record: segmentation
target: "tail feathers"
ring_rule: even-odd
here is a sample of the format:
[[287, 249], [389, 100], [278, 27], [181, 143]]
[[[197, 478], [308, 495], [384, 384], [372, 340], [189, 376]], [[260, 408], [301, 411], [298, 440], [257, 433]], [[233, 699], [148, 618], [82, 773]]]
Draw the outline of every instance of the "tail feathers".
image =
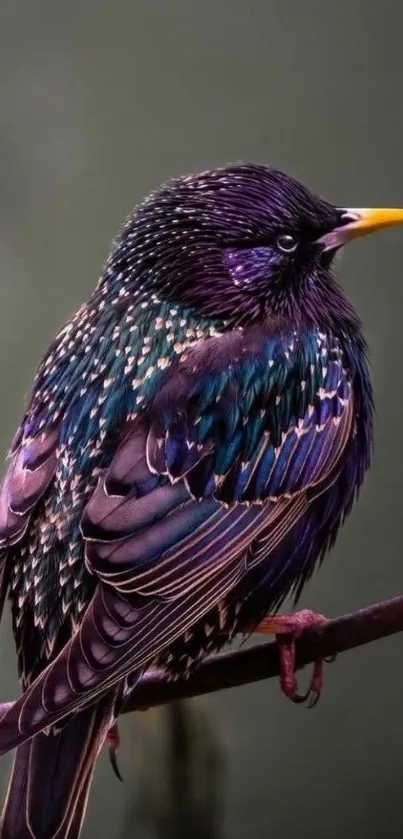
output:
[[70, 720], [60, 732], [40, 733], [17, 749], [7, 796], [0, 824], [0, 839], [78, 839], [81, 830], [97, 756], [106, 736], [111, 720], [111, 700], [86, 709]]

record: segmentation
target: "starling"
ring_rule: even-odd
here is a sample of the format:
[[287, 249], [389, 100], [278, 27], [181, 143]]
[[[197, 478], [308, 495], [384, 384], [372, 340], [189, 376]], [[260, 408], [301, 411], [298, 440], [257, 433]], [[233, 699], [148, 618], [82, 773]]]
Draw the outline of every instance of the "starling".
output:
[[[0, 721], [0, 754], [17, 747], [0, 833], [2, 839], [76, 839], [80, 832], [96, 758], [104, 742], [117, 743], [116, 720], [130, 685], [151, 665], [163, 667], [168, 678], [187, 673], [206, 655], [237, 634], [255, 629], [296, 634], [313, 615], [277, 616], [277, 609], [290, 591], [296, 597], [332, 543], [354, 501], [370, 463], [373, 403], [365, 344], [359, 319], [333, 275], [333, 258], [340, 247], [354, 237], [403, 221], [403, 210], [348, 209], [330, 204], [284, 173], [258, 164], [239, 164], [172, 180], [146, 198], [126, 221], [94, 293], [54, 339], [37, 373], [28, 406], [14, 439], [0, 495], [0, 599], [10, 598], [22, 691], [21, 698], [7, 706]], [[298, 700], [289, 657], [283, 656], [283, 690]]]

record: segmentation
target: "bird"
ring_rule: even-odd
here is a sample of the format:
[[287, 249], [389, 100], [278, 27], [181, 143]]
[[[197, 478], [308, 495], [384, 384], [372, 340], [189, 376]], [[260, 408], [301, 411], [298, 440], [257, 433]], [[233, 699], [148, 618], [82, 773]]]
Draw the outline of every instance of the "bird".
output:
[[[336, 278], [336, 256], [347, 241], [403, 221], [403, 209], [347, 208], [328, 202], [286, 173], [261, 163], [236, 163], [168, 180], [137, 205], [118, 235], [94, 292], [54, 338], [39, 367], [27, 405], [11, 447], [0, 492], [0, 602], [10, 602], [22, 695], [1, 708], [0, 755], [17, 748], [0, 828], [1, 839], [77, 839], [81, 829], [97, 757], [104, 744], [117, 745], [117, 719], [130, 689], [150, 666], [159, 666], [169, 679], [191, 673], [201, 660], [235, 637], [262, 630], [290, 640], [282, 645], [282, 690], [298, 702], [291, 641], [316, 615], [307, 611], [278, 614], [285, 597], [293, 594], [296, 604], [301, 591], [332, 545], [358, 494], [371, 462], [374, 406], [367, 349], [360, 319]], [[313, 678], [318, 694], [321, 680], [319, 667]]]

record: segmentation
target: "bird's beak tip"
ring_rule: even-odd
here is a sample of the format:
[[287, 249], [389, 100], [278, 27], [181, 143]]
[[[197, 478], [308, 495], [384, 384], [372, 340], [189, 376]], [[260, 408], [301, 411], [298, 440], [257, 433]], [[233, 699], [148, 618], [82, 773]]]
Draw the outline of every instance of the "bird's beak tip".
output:
[[403, 224], [403, 208], [346, 208], [341, 210], [341, 219], [346, 221], [340, 226], [333, 229], [320, 238], [319, 242], [324, 246], [324, 250], [328, 250], [337, 248], [356, 238], [360, 237], [384, 228], [396, 225]]

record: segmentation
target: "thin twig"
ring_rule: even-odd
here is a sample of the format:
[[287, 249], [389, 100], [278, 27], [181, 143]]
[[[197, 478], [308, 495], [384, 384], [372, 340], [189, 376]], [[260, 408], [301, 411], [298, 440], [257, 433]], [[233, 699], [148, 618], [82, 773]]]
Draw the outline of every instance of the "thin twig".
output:
[[[142, 710], [182, 698], [188, 698], [250, 683], [277, 676], [280, 672], [277, 642], [269, 642], [209, 657], [198, 668], [190, 678], [167, 682], [163, 672], [156, 670], [149, 670], [133, 689], [126, 702], [124, 712]], [[299, 669], [319, 658], [326, 658], [399, 632], [403, 631], [403, 595], [351, 613], [343, 615], [318, 626], [307, 629], [296, 642], [296, 665]]]

